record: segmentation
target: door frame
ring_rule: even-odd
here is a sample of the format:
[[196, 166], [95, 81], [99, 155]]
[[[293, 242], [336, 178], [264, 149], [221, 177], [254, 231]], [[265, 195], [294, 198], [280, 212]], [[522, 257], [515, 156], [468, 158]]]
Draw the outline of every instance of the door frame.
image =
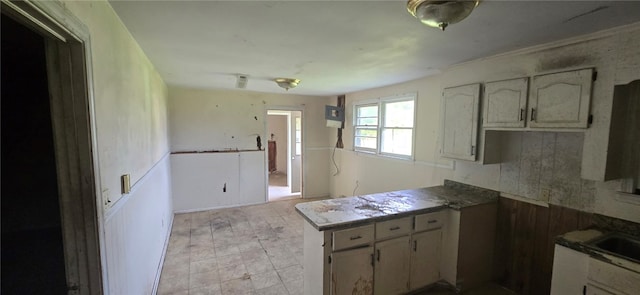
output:
[[[265, 105], [263, 113], [264, 123], [264, 138], [269, 139], [268, 124], [268, 111], [284, 111], [286, 112], [299, 111], [301, 115], [301, 147], [302, 151], [301, 156], [302, 156], [300, 173], [301, 173], [301, 183], [300, 198], [304, 198], [305, 194], [306, 172], [305, 174], [306, 160], [305, 152], [306, 150], [306, 145], [305, 138], [306, 130], [305, 106], [292, 106], [270, 105]], [[269, 173], [268, 168], [265, 171], [265, 202], [269, 202]], [[268, 144], [265, 147], [265, 167], [268, 167]], [[287, 157], [287, 171], [289, 174], [291, 163], [290, 156]], [[289, 120], [287, 124], [291, 125], [291, 114], [288, 115]], [[288, 129], [288, 143], [292, 133]], [[289, 144], [288, 150], [291, 151], [291, 144]]]
[[106, 272], [104, 235], [102, 203], [98, 200], [100, 181], [98, 161], [93, 89], [90, 36], [88, 28], [58, 1], [37, 1], [23, 0], [19, 1], [1, 0], [1, 9], [4, 17], [10, 17], [38, 33], [44, 37], [46, 45], [47, 72], [50, 97], [59, 200], [61, 213], [66, 279], [68, 294], [108, 294]]

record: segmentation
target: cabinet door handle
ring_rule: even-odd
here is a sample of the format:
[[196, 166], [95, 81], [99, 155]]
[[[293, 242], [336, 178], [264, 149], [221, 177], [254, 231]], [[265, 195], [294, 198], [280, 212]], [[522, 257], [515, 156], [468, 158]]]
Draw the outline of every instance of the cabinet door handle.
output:
[[427, 223], [430, 224], [435, 223], [438, 221], [436, 220], [429, 220]]
[[376, 250], [377, 254], [377, 260], [379, 263], [380, 259], [380, 250], [378, 250], [380, 249]]
[[471, 152], [470, 153], [471, 155], [475, 155], [475, 146], [472, 145], [471, 148]]
[[535, 120], [535, 116], [536, 112], [535, 108], [531, 108], [531, 116], [530, 121], [534, 121]]
[[415, 253], [417, 250], [417, 240], [414, 240], [414, 242], [413, 249]]
[[353, 240], [351, 241], [363, 238], [359, 235], [358, 236], [354, 236], [350, 237], [350, 240]]
[[523, 121], [524, 119], [525, 109], [523, 108], [521, 108], [520, 113], [520, 121]]
[[398, 226], [393, 227], [389, 228], [390, 231], [394, 231], [400, 229], [400, 227]]

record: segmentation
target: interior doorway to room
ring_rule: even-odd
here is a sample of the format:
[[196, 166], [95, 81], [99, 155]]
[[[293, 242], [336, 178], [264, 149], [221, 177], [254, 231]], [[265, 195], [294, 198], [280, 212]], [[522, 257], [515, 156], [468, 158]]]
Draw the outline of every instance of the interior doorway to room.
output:
[[2, 36], [1, 63], [1, 142], [1, 196], [1, 239], [2, 283], [1, 294], [67, 294], [62, 229], [57, 178], [51, 111], [49, 97], [44, 37], [2, 14], [1, 21]]
[[268, 179], [268, 201], [296, 198], [300, 198], [302, 189], [302, 159], [303, 155], [302, 150], [302, 112], [291, 110], [267, 110], [267, 143], [268, 163], [267, 167]]
[[90, 70], [89, 37], [87, 29], [58, 2], [48, 1], [1, 1], [2, 60], [1, 67], [1, 141], [1, 228], [2, 232], [1, 259], [1, 294], [102, 294], [102, 271], [95, 178], [92, 130], [93, 125]]

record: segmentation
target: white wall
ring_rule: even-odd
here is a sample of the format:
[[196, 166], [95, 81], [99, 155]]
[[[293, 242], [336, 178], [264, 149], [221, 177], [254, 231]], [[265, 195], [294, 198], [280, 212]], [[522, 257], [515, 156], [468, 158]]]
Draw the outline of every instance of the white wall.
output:
[[[158, 274], [165, 242], [168, 237], [172, 214], [171, 202], [170, 173], [168, 158], [167, 89], [163, 81], [143, 52], [110, 6], [106, 1], [66, 1], [62, 3], [88, 27], [91, 36], [93, 91], [94, 95], [97, 145], [99, 164], [96, 168], [102, 194], [97, 201], [104, 214], [99, 214], [102, 226], [103, 252], [105, 272], [105, 294], [151, 294]], [[120, 194], [120, 177], [124, 174], [131, 174], [132, 191], [129, 195]]]
[[[440, 74], [396, 85], [347, 94], [347, 115], [344, 136], [345, 149], [336, 152], [336, 160], [341, 170], [340, 174], [331, 177], [331, 196], [351, 195], [357, 183], [359, 184], [356, 194], [440, 184], [442, 179], [446, 178], [491, 189], [500, 190], [502, 181], [520, 177], [510, 173], [520, 173], [508, 169], [504, 164], [482, 165], [476, 162], [460, 161], [450, 161], [439, 156], [440, 106], [442, 89], [453, 86], [529, 76], [544, 72], [558, 71], [569, 68], [595, 67], [598, 72], [598, 79], [594, 84], [592, 103], [593, 124], [584, 133], [584, 139], [561, 141], [570, 145], [563, 147], [567, 151], [581, 151], [582, 155], [579, 159], [571, 159], [583, 173], [597, 178], [605, 171], [609, 127], [614, 83], [625, 83], [640, 78], [640, 55], [636, 47], [640, 45], [640, 26], [636, 25], [614, 31], [555, 43], [488, 58], [472, 61], [443, 70]], [[354, 102], [412, 92], [418, 92], [415, 146], [415, 162], [363, 155], [353, 152], [353, 138], [352, 111]], [[580, 181], [576, 188], [579, 193], [563, 191], [568, 187], [558, 184], [550, 202], [574, 208], [601, 213], [640, 222], [640, 206], [626, 206], [624, 212], [614, 208], [613, 204], [603, 204], [595, 199], [603, 198], [616, 187], [615, 183], [606, 185], [602, 182]], [[549, 179], [562, 172], [557, 166], [540, 170], [536, 178]], [[596, 194], [593, 198], [578, 199], [583, 192]], [[520, 161], [524, 154], [519, 154], [515, 160]], [[441, 168], [442, 164], [455, 169]], [[577, 181], [570, 181], [574, 189]]]
[[[325, 127], [324, 114], [324, 106], [329, 103], [328, 97], [321, 97], [281, 94], [262, 93], [239, 90], [213, 90], [170, 87], [169, 92], [170, 139], [172, 152], [223, 150], [256, 150], [256, 136], [261, 135], [263, 150], [269, 137], [266, 127], [266, 110], [293, 107], [303, 108], [304, 147], [305, 151], [303, 170], [305, 177], [303, 192], [304, 198], [325, 196], [329, 195], [329, 149], [326, 142], [331, 129]], [[189, 208], [177, 204], [188, 195], [179, 189], [174, 189], [174, 204], [177, 210], [194, 210], [244, 204], [229, 201], [226, 196], [213, 197], [201, 192], [198, 202], [189, 203]], [[251, 172], [254, 177], [239, 180], [243, 186], [261, 186], [266, 188], [266, 155], [262, 152], [262, 174]], [[174, 169], [172, 173], [175, 179], [193, 180], [192, 186], [201, 186], [194, 178], [202, 170]], [[206, 166], [206, 173], [225, 176], [237, 170], [221, 166]], [[172, 164], [185, 158], [178, 154], [172, 154]], [[200, 157], [205, 160], [206, 154], [196, 154], [192, 157]], [[266, 192], [261, 197], [265, 200]], [[257, 175], [263, 175], [260, 180]], [[214, 188], [217, 195], [218, 188]]]

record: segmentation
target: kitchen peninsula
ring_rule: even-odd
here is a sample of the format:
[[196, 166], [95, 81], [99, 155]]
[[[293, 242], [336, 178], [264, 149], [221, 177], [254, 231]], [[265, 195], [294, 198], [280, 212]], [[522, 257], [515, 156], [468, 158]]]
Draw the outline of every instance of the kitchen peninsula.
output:
[[493, 251], [498, 192], [446, 180], [442, 186], [397, 191], [296, 204], [296, 209], [306, 220], [304, 227], [304, 294], [400, 294], [424, 288], [438, 281], [444, 281], [459, 290], [465, 290], [490, 280]]

